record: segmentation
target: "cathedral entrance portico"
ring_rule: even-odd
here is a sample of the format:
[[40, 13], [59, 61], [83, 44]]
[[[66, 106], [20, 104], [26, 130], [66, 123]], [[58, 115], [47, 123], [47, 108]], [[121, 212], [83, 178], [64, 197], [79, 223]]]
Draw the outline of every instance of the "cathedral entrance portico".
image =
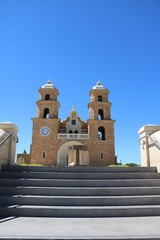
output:
[[61, 146], [58, 152], [57, 159], [57, 165], [60, 166], [67, 166], [68, 164], [68, 151], [69, 147], [73, 146], [74, 145], [78, 145], [76, 146], [80, 145], [84, 145], [83, 144], [77, 141], [69, 141], [71, 142], [67, 142]]

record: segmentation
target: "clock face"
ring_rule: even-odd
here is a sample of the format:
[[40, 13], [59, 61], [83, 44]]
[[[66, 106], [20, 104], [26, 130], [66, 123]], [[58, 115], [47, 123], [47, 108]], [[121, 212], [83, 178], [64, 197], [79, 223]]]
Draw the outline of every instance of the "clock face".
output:
[[50, 129], [49, 128], [45, 126], [46, 127], [42, 127], [40, 130], [41, 135], [46, 136], [48, 136], [50, 133]]

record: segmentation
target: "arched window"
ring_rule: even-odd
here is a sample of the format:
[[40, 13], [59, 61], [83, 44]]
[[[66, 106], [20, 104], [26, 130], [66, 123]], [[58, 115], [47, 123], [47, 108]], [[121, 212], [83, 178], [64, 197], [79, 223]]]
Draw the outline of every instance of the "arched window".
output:
[[100, 94], [98, 97], [98, 101], [102, 102], [102, 96]]
[[100, 160], [103, 160], [104, 157], [102, 151], [100, 154]]
[[98, 120], [103, 120], [104, 118], [103, 110], [101, 109], [99, 109], [98, 112]]
[[46, 93], [45, 100], [49, 100], [50, 99], [50, 95], [48, 93], [47, 95]]
[[73, 120], [71, 121], [72, 125], [76, 125], [76, 120], [75, 119], [71, 119]]
[[74, 133], [78, 133], [77, 129], [76, 131], [75, 129]]
[[50, 109], [46, 108], [44, 110], [44, 118], [49, 118], [49, 110]]
[[105, 128], [103, 127], [99, 127], [98, 130], [98, 139], [101, 141], [105, 140]]
[[46, 158], [46, 154], [47, 153], [43, 152], [42, 157], [44, 160]]
[[73, 133], [72, 130], [69, 130], [69, 133]]

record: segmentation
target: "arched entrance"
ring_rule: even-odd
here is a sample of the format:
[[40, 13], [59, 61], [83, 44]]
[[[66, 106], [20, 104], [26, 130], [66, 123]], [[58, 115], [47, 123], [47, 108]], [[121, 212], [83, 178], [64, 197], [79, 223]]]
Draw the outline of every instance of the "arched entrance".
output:
[[72, 141], [68, 142], [62, 145], [59, 150], [58, 152], [57, 163], [58, 166], [67, 166], [68, 164], [67, 157], [68, 159], [68, 147], [74, 145], [83, 145], [83, 144], [77, 141]]

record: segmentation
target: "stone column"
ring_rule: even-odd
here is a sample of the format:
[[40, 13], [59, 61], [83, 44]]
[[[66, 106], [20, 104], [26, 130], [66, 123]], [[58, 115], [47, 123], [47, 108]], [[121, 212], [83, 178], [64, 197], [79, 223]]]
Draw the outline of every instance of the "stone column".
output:
[[71, 146], [69, 146], [68, 151], [68, 165], [72, 166], [76, 165], [77, 151], [77, 146], [75, 145]]
[[89, 165], [89, 155], [87, 150], [87, 146], [85, 145], [80, 145], [79, 148], [79, 165], [81, 165], [85, 166]]

